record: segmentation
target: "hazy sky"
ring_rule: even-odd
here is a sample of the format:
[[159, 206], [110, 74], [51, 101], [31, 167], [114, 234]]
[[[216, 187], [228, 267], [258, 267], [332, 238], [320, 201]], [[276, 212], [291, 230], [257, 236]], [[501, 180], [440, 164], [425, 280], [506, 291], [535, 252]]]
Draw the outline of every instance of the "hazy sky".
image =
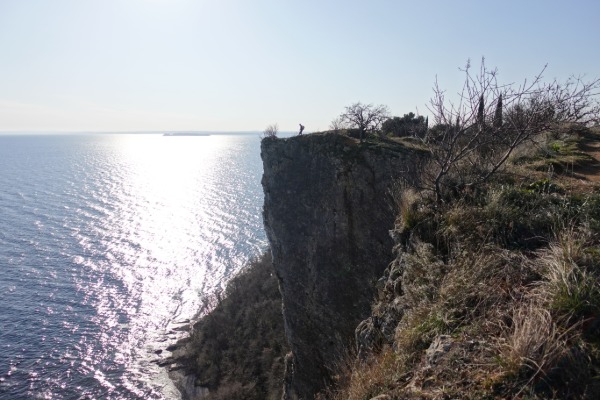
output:
[[47, 131], [213, 130], [262, 130], [267, 124], [278, 123], [281, 130], [295, 130], [301, 121], [308, 131], [323, 129], [348, 105], [357, 101], [387, 105], [395, 116], [417, 110], [424, 115], [436, 75], [441, 86], [455, 93], [463, 77], [459, 69], [469, 57], [476, 63], [485, 55], [488, 66], [498, 67], [502, 82], [514, 82], [533, 75], [547, 63], [546, 79], [564, 79], [573, 74], [585, 74], [588, 78], [600, 77], [600, 1], [504, 0], [405, 1], [365, 0], [0, 0], [0, 131], [40, 130]]

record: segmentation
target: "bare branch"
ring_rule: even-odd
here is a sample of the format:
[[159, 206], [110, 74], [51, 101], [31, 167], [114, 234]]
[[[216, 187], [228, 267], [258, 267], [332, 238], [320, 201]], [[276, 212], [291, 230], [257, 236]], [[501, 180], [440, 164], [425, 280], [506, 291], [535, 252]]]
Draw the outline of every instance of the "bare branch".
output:
[[[574, 122], [587, 124], [599, 121], [600, 111], [600, 78], [585, 83], [581, 77], [572, 77], [563, 83], [556, 81], [544, 83], [542, 79], [547, 66], [531, 79], [526, 79], [519, 85], [497, 83], [498, 69], [488, 69], [483, 58], [478, 72], [473, 75], [470, 60], [462, 70], [466, 77], [456, 103], [446, 98], [446, 93], [440, 87], [436, 76], [433, 88], [433, 95], [428, 106], [435, 124], [424, 139], [430, 148], [433, 164], [437, 169], [428, 183], [439, 201], [443, 201], [443, 191], [451, 189], [456, 191], [457, 185], [471, 186], [484, 182], [501, 169], [517, 147], [528, 141], [535, 141], [540, 134], [559, 123]], [[450, 173], [456, 175], [453, 180], [449, 178]]]
[[366, 132], [370, 132], [380, 130], [381, 126], [386, 119], [389, 118], [389, 112], [387, 106], [383, 105], [374, 106], [372, 103], [367, 105], [357, 102], [345, 108], [345, 112], [340, 115], [336, 121], [335, 119], [336, 124], [345, 124], [351, 128], [359, 129], [361, 141], [364, 140]]

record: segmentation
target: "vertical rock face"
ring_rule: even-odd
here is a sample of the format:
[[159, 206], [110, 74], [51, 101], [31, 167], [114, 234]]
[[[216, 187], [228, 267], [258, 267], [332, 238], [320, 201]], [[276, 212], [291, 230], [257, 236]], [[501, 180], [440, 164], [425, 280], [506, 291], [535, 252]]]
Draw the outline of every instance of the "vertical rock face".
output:
[[311, 399], [331, 381], [330, 371], [351, 345], [354, 332], [359, 322], [369, 315], [374, 293], [374, 284], [393, 257], [391, 250], [393, 244], [388, 232], [392, 228], [396, 214], [390, 192], [391, 187], [401, 176], [409, 179], [423, 155], [394, 142], [359, 143], [348, 137], [332, 134], [302, 135], [287, 139], [265, 138], [260, 146], [265, 171], [262, 182], [265, 195], [264, 221], [282, 294], [286, 334], [292, 353], [288, 359], [285, 398]]

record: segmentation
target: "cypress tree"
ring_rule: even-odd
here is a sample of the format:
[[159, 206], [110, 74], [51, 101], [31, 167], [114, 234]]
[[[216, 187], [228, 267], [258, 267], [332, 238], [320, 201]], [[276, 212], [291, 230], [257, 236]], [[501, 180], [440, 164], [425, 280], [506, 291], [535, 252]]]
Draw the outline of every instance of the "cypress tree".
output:
[[479, 100], [477, 119], [477, 123], [479, 124], [480, 128], [483, 128], [484, 124], [484, 98], [482, 93]]
[[502, 94], [500, 94], [497, 104], [495, 112], [493, 126], [496, 128], [501, 128], [503, 123], [502, 119], [503, 117], [502, 112], [503, 114], [502, 105]]

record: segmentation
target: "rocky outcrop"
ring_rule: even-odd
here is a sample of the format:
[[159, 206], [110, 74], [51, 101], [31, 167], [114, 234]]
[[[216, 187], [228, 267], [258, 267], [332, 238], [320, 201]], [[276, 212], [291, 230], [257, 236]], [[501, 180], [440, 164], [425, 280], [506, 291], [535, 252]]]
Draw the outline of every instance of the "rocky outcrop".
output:
[[402, 284], [403, 280], [404, 262], [400, 248], [395, 249], [398, 254], [395, 260], [385, 269], [383, 277], [378, 280], [377, 287], [377, 300], [372, 306], [372, 315], [360, 323], [356, 329], [355, 334], [356, 345], [359, 359], [363, 360], [375, 350], [380, 349], [385, 345], [393, 344], [397, 325], [403, 316], [405, 306], [400, 296], [403, 292]]
[[193, 374], [186, 375], [183, 370], [169, 370], [169, 376], [181, 394], [181, 398], [184, 400], [198, 400], [208, 396], [209, 392], [208, 388], [196, 385], [196, 381], [197, 377]]
[[261, 152], [264, 166], [263, 185], [265, 195], [264, 222], [282, 295], [286, 335], [292, 352], [286, 363], [286, 385], [284, 399], [311, 399], [331, 381], [330, 372], [352, 344], [355, 330], [358, 324], [369, 315], [376, 283], [393, 257], [392, 251], [393, 243], [389, 233], [397, 214], [391, 194], [391, 187], [401, 179], [413, 179], [424, 154], [392, 141], [360, 142], [344, 136], [333, 134], [302, 135], [286, 139], [266, 138], [262, 141]]

